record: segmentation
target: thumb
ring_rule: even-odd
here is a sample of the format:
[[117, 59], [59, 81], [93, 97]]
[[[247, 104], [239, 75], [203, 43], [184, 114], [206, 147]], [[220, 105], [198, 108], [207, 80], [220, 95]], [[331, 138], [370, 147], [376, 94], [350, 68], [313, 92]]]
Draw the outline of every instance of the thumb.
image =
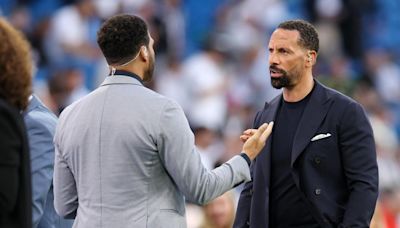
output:
[[264, 132], [262, 134], [260, 138], [261, 143], [262, 142], [265, 142], [270, 135], [272, 131], [274, 123], [274, 122], [271, 121], [268, 125]]

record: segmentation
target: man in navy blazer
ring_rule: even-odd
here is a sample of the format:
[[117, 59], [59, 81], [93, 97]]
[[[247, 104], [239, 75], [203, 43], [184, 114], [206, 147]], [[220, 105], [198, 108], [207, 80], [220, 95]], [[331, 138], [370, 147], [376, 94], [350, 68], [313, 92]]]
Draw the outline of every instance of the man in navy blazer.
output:
[[31, 158], [32, 192], [32, 228], [68, 228], [72, 227], [73, 220], [65, 220], [58, 216], [54, 208], [53, 180], [54, 162], [54, 157], [55, 151], [53, 141], [54, 134], [57, 122], [57, 117], [47, 109], [41, 101], [35, 95], [31, 95], [29, 105], [24, 115], [24, 119], [26, 126], [28, 135]]
[[[318, 35], [313, 25], [301, 20], [282, 22], [272, 34], [269, 44], [269, 60], [272, 85], [276, 88], [283, 88], [283, 93], [265, 105], [264, 109], [257, 113], [253, 127], [257, 128], [263, 122], [275, 121], [274, 129], [263, 150], [252, 164], [252, 181], [246, 184], [240, 196], [234, 227], [260, 227], [264, 228], [295, 227], [368, 227], [373, 214], [378, 194], [378, 174], [375, 147], [371, 126], [362, 107], [352, 99], [322, 85], [312, 77], [312, 68], [316, 61], [319, 45]], [[246, 140], [251, 134], [252, 130], [246, 130], [241, 139]]]

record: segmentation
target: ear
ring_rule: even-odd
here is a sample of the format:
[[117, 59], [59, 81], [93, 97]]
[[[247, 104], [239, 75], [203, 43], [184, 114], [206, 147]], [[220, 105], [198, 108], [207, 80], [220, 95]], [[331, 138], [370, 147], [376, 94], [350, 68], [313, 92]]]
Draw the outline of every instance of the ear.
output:
[[140, 54], [141, 58], [145, 59], [144, 60], [144, 61], [148, 61], [149, 55], [148, 50], [146, 46], [142, 46], [140, 49]]
[[311, 67], [316, 63], [317, 55], [316, 51], [309, 51], [307, 52], [306, 61], [306, 65]]

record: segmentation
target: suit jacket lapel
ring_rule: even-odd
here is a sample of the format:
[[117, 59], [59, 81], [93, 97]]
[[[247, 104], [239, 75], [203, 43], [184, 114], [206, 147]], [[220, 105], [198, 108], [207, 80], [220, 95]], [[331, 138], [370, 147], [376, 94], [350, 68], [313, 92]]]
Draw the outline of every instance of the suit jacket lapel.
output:
[[291, 159], [291, 165], [293, 168], [293, 165], [297, 159], [309, 143], [316, 132], [321, 123], [325, 117], [329, 109], [330, 105], [329, 98], [327, 97], [326, 88], [324, 87], [318, 82], [314, 79], [315, 85], [314, 90], [306, 107], [303, 113], [299, 124], [295, 134], [292, 150]]
[[[271, 151], [272, 133], [268, 140], [267, 141], [265, 146], [263, 150], [259, 156], [258, 160], [262, 161], [262, 168], [263, 174], [266, 180], [267, 187], [269, 187], [269, 182], [270, 178], [269, 178], [271, 158]], [[268, 123], [271, 121], [275, 121], [276, 115], [280, 104], [282, 99], [282, 95], [280, 95], [272, 100], [264, 109], [265, 111], [264, 116], [260, 117], [262, 121]]]

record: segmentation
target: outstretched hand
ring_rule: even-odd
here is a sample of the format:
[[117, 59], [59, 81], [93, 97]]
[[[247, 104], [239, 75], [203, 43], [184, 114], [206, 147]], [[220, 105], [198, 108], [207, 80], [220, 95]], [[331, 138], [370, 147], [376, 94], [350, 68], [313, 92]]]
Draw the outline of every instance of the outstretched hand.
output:
[[240, 140], [244, 143], [253, 135], [254, 135], [257, 130], [258, 129], [247, 129], [247, 131], [246, 129], [240, 137]]
[[[260, 152], [265, 145], [267, 139], [271, 133], [272, 131], [273, 126], [273, 122], [268, 123], [270, 124], [265, 123], [262, 125], [257, 129], [249, 129], [244, 132], [246, 134], [244, 138], [245, 138], [245, 142], [243, 146], [243, 152], [247, 154], [251, 160], [255, 160], [254, 159]], [[240, 138], [242, 139], [243, 134]]]

